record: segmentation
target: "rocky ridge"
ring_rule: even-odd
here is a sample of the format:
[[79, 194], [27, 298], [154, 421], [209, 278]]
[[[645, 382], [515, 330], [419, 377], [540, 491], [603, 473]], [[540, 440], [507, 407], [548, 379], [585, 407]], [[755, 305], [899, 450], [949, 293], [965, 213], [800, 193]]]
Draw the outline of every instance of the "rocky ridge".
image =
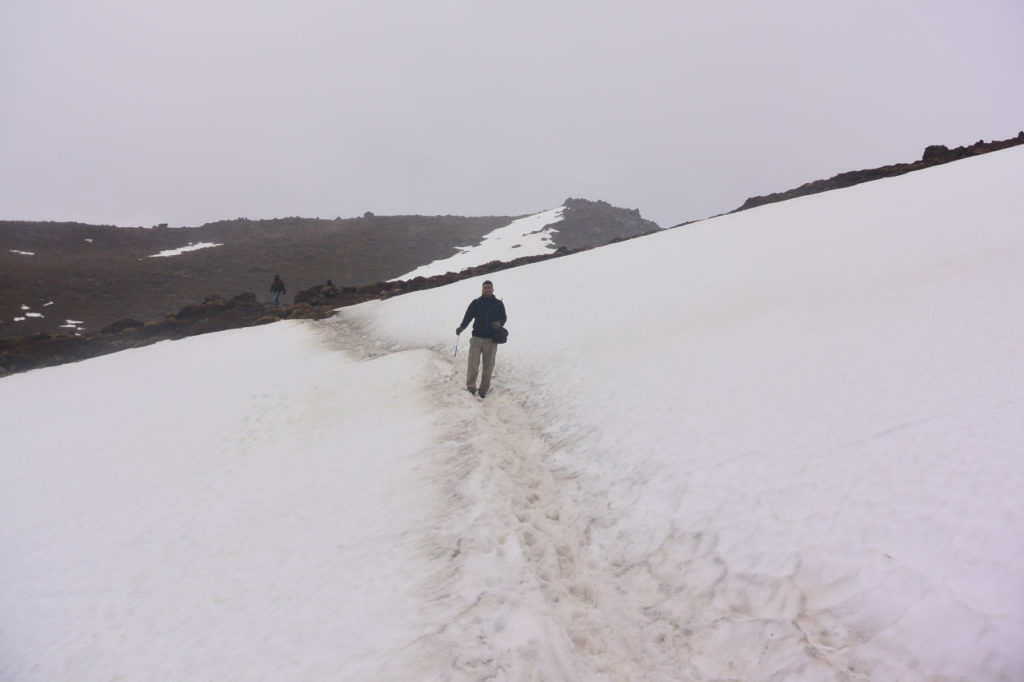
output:
[[840, 173], [828, 179], [812, 181], [793, 189], [782, 192], [748, 198], [740, 207], [729, 213], [733, 213], [768, 204], [832, 190], [844, 188], [880, 179], [897, 176], [930, 167], [1024, 144], [1024, 130], [1014, 138], [1000, 141], [986, 142], [982, 139], [972, 145], [958, 147], [951, 149], [944, 145], [931, 145], [926, 147], [920, 160], [910, 163], [898, 163], [875, 168]]

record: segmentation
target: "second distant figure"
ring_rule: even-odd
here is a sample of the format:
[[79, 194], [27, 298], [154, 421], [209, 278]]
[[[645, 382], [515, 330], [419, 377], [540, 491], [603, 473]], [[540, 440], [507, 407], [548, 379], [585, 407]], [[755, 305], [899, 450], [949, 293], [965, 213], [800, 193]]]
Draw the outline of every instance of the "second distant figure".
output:
[[273, 301], [274, 305], [279, 305], [279, 299], [282, 294], [286, 293], [284, 282], [281, 280], [279, 275], [275, 275], [269, 291], [273, 294]]
[[[492, 281], [485, 281], [482, 286], [482, 295], [469, 304], [461, 324], [456, 330], [458, 336], [473, 319], [473, 329], [468, 356], [467, 377], [467, 390], [472, 393], [477, 393], [482, 399], [487, 394], [496, 357], [497, 345], [493, 337], [494, 330], [503, 327], [507, 320], [505, 308], [502, 301], [494, 297]], [[483, 368], [478, 389], [476, 381], [482, 359]]]

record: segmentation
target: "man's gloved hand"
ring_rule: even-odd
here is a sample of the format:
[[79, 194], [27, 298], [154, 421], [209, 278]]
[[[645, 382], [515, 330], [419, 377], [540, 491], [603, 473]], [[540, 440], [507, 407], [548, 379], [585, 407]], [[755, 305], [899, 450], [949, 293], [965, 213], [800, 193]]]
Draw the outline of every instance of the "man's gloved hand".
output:
[[460, 326], [456, 328], [456, 335], [462, 335], [460, 334], [464, 331], [464, 327]]
[[499, 321], [495, 321], [491, 323], [492, 329], [497, 329], [501, 327], [503, 323]]

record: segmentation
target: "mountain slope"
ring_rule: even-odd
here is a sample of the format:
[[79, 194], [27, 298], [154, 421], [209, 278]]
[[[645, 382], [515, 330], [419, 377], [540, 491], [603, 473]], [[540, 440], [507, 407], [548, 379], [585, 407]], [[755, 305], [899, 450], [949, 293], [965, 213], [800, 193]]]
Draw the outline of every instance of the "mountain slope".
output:
[[[1024, 170], [1024, 150], [1017, 148], [905, 176], [746, 211], [564, 259], [527, 266], [492, 278], [509, 311], [510, 345], [499, 353], [501, 379], [549, 430], [548, 467], [571, 473], [596, 522], [583, 545], [617, 577], [605, 593], [624, 632], [640, 633], [636, 656], [669, 662], [694, 679], [702, 677], [839, 679], [855, 670], [865, 679], [922, 679], [932, 674], [973, 679], [1014, 679], [1024, 673], [1024, 663], [1013, 643], [1024, 631], [1023, 591], [1024, 507], [1016, 491], [1024, 482], [1023, 328], [1014, 292], [1024, 290], [1024, 199], [1016, 186]], [[436, 320], [474, 294], [468, 282], [459, 293], [452, 288], [344, 310], [338, 316], [402, 347], [444, 349], [446, 330]], [[634, 595], [638, 601], [623, 609], [614, 595]]]
[[1, 453], [0, 554], [0, 677], [29, 680], [287, 678], [312, 680], [533, 679], [1018, 680], [1024, 675], [1019, 643], [1024, 632], [1024, 466], [1024, 329], [1016, 293], [1024, 289], [1024, 200], [1017, 188], [1024, 169], [1024, 149], [1013, 149], [895, 178], [764, 207], [492, 275], [509, 313], [510, 342], [501, 348], [491, 394], [482, 402], [461, 388], [464, 338], [455, 362], [452, 331], [481, 279], [343, 309], [334, 319], [223, 332], [0, 379], [0, 429], [12, 444]]
[[[97, 331], [125, 317], [147, 321], [215, 295], [226, 299], [248, 290], [269, 301], [267, 290], [274, 274], [282, 274], [290, 295], [331, 280], [339, 286], [360, 285], [397, 277], [420, 266], [455, 254], [460, 247], [475, 247], [488, 233], [513, 221], [511, 217], [383, 216], [368, 214], [361, 218], [329, 220], [293, 218], [255, 221], [244, 219], [214, 223], [195, 228], [121, 228], [73, 224], [0, 222], [0, 338], [13, 338], [41, 332]], [[638, 212], [615, 208], [605, 203], [569, 199], [552, 246], [590, 247], [658, 229], [656, 224], [641, 219]]]
[[890, 178], [931, 167], [997, 151], [1024, 144], [1024, 130], [1014, 138], [986, 142], [982, 140], [968, 146], [962, 146], [950, 149], [944, 145], [931, 145], [926, 147], [920, 160], [910, 163], [897, 163], [874, 168], [841, 173], [824, 180], [816, 180], [786, 191], [748, 198], [743, 205], [732, 212], [737, 212], [764, 205], [833, 190], [845, 188], [881, 179]]

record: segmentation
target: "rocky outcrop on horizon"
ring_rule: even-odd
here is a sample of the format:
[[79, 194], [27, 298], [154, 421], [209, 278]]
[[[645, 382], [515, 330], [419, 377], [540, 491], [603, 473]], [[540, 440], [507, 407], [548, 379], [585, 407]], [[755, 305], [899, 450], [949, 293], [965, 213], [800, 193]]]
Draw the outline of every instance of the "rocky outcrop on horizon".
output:
[[1014, 138], [986, 143], [983, 139], [972, 145], [958, 147], [951, 149], [943, 145], [931, 145], [926, 148], [921, 159], [911, 163], [898, 163], [875, 168], [841, 173], [824, 180], [816, 180], [787, 191], [749, 198], [738, 208], [729, 213], [734, 213], [764, 205], [851, 186], [889, 177], [894, 177], [933, 166], [943, 164], [1024, 144], [1024, 130]]
[[570, 249], [580, 249], [609, 243], [616, 240], [657, 232], [660, 228], [655, 222], [642, 218], [639, 209], [626, 210], [614, 207], [603, 201], [590, 201], [582, 199], [569, 198], [564, 201], [565, 209], [562, 221], [553, 227], [552, 241], [555, 246]]

